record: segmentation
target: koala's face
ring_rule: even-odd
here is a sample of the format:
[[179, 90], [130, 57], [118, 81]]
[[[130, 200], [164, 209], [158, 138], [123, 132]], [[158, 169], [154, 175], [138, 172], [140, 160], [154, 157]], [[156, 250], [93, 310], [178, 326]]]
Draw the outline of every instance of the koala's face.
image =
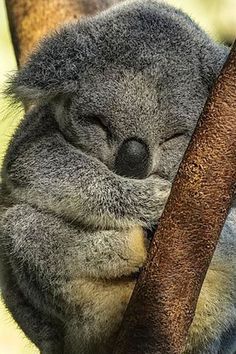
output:
[[[118, 174], [133, 178], [144, 178], [154, 173], [166, 178], [172, 178], [189, 140], [195, 121], [188, 117], [189, 112], [184, 112], [183, 102], [176, 97], [173, 89], [174, 81], [169, 85], [165, 77], [161, 78], [160, 73], [150, 75], [149, 70], [134, 74], [129, 69], [122, 72], [114, 68], [111, 72], [107, 71], [101, 75], [86, 78], [85, 82], [82, 82], [79, 92], [64, 100], [55, 104], [56, 117], [63, 133], [69, 141], [83, 151], [94, 156]], [[189, 97], [185, 104], [193, 104], [193, 99]], [[197, 113], [201, 107], [197, 107]]]
[[32, 100], [40, 98], [49, 99], [61, 131], [72, 144], [101, 161], [118, 174], [133, 178], [144, 178], [154, 173], [171, 180], [175, 174], [207, 96], [211, 85], [221, 65], [225, 55], [224, 49], [216, 45], [184, 14], [156, 1], [146, 1], [144, 5], [140, 1], [129, 4], [121, 5], [83, 22], [66, 27], [43, 42], [39, 51], [34, 54], [28, 64], [22, 71], [13, 84], [15, 92], [19, 91], [21, 95]]

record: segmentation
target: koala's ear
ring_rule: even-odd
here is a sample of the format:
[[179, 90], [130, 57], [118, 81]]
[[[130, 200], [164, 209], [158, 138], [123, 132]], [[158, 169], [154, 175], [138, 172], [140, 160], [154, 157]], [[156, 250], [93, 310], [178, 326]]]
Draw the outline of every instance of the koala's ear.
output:
[[21, 101], [25, 104], [41, 102], [50, 100], [58, 95], [68, 94], [77, 90], [80, 73], [80, 69], [83, 68], [83, 58], [84, 46], [86, 42], [86, 33], [80, 33], [78, 28], [80, 24], [74, 24], [65, 26], [51, 36], [44, 39], [30, 57], [27, 63], [14, 75], [10, 79], [9, 84], [6, 90], [6, 94], [10, 96], [17, 101]]

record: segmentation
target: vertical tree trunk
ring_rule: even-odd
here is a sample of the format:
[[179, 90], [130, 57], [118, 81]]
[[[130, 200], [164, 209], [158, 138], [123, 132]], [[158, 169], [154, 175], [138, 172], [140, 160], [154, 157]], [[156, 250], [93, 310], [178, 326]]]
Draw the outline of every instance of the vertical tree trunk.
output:
[[193, 319], [197, 301], [203, 281], [213, 255], [220, 233], [230, 207], [236, 180], [236, 42], [208, 100], [174, 182], [170, 197], [153, 240], [146, 265], [139, 278], [123, 321], [114, 353], [118, 354], [137, 354], [142, 353], [179, 354], [183, 351], [189, 328]]

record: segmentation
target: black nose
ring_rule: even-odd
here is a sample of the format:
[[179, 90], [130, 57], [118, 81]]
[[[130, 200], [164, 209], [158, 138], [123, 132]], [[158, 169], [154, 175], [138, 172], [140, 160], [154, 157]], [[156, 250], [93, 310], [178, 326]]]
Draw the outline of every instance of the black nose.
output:
[[134, 178], [145, 178], [147, 175], [149, 163], [149, 151], [147, 145], [143, 141], [134, 139], [130, 139], [125, 141], [121, 146], [118, 151], [116, 159], [115, 164], [116, 173], [123, 176]]

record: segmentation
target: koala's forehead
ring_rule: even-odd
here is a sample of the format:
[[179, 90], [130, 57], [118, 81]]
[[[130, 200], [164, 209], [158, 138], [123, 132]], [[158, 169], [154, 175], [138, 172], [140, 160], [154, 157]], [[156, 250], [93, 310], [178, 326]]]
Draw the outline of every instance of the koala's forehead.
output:
[[172, 80], [172, 84], [168, 85], [168, 81], [159, 71], [153, 75], [153, 71], [151, 67], [147, 70], [136, 74], [129, 70], [119, 71], [112, 75], [107, 71], [101, 76], [92, 76], [81, 82], [80, 90], [71, 97], [72, 101], [71, 110], [74, 117], [89, 117], [95, 115], [101, 115], [112, 127], [117, 133], [125, 135], [129, 132], [136, 133], [136, 136], [150, 136], [151, 132], [155, 130], [161, 134], [173, 130], [176, 126], [177, 121], [179, 120], [178, 125], [184, 129], [188, 126], [189, 120], [189, 116], [182, 107], [183, 94], [178, 96], [179, 87], [175, 87]]
[[158, 80], [158, 74], [153, 76], [149, 74], [149, 70], [135, 73], [131, 70], [119, 70], [115, 67], [110, 67], [102, 73], [95, 73], [87, 76], [83, 79], [81, 79], [78, 89], [72, 96], [76, 104], [85, 115], [90, 111], [92, 106], [97, 112], [103, 113], [107, 110], [114, 109], [120, 109], [125, 106], [127, 110], [134, 110], [136, 105], [143, 108], [148, 106], [150, 102], [156, 101], [157, 97], [161, 90], [158, 83], [162, 80]]

